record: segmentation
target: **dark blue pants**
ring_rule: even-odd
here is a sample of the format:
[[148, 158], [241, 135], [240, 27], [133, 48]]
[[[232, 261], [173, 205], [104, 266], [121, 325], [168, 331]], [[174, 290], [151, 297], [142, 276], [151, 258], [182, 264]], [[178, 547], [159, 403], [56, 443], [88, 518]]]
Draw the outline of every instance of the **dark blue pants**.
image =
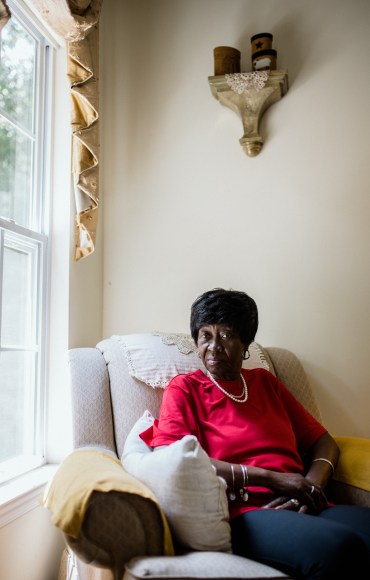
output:
[[370, 576], [370, 508], [356, 506], [338, 505], [324, 510], [318, 515], [300, 514], [294, 511], [269, 509], [263, 510], [255, 510], [241, 515], [230, 521], [232, 533], [232, 544], [234, 553], [271, 566], [282, 571], [296, 579], [324, 580], [368, 580]]

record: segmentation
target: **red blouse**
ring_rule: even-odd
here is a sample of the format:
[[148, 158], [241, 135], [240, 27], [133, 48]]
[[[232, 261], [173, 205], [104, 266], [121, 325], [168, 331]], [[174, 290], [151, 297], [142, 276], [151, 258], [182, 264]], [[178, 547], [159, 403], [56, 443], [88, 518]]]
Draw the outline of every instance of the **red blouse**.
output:
[[[141, 434], [141, 438], [151, 447], [170, 444], [188, 434], [194, 434], [202, 447], [211, 458], [227, 461], [233, 463], [251, 465], [279, 472], [304, 473], [302, 457], [327, 430], [299, 403], [284, 385], [269, 372], [263, 369], [242, 370], [248, 389], [248, 400], [244, 403], [237, 403], [222, 393], [212, 381], [201, 370], [174, 377], [164, 391], [159, 420], [155, 420], [154, 425]], [[249, 501], [244, 504], [229, 502], [230, 518], [251, 509], [255, 509], [268, 502], [274, 497], [274, 493], [268, 488], [249, 486]], [[235, 381], [219, 381], [220, 385], [229, 392], [236, 395], [241, 394], [241, 380]]]

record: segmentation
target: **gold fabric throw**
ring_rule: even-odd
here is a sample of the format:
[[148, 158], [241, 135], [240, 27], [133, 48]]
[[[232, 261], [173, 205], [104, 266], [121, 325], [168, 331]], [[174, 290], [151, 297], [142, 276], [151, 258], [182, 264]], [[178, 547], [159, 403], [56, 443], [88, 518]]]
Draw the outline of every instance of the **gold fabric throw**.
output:
[[340, 450], [340, 456], [333, 478], [335, 480], [370, 492], [370, 440], [366, 438], [343, 436], [333, 436]]
[[119, 460], [105, 452], [94, 449], [80, 449], [73, 452], [64, 459], [47, 488], [42, 501], [43, 505], [51, 512], [53, 524], [66, 534], [74, 538], [78, 537], [84, 518], [90, 497], [93, 491], [107, 492], [112, 491], [138, 495], [154, 503], [157, 507], [163, 523], [163, 546], [165, 555], [173, 555], [174, 551], [168, 522], [155, 496], [148, 487], [135, 478], [126, 471]]
[[99, 200], [99, 133], [98, 129], [99, 111], [98, 72], [99, 20], [103, 0], [35, 0], [31, 0], [51, 28], [60, 36], [66, 40], [67, 54], [67, 72], [71, 89], [72, 110], [71, 115], [72, 137], [72, 168], [76, 208], [75, 259], [80, 260], [95, 250]]

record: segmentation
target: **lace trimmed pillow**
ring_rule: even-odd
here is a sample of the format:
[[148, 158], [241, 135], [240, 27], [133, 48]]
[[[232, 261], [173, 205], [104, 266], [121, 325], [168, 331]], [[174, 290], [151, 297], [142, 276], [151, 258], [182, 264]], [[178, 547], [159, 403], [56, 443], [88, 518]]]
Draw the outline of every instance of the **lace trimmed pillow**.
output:
[[[129, 373], [135, 378], [154, 388], [159, 387], [164, 388], [174, 376], [194, 371], [198, 369], [206, 370], [199, 356], [193, 340], [189, 334], [180, 333], [172, 334], [156, 332], [143, 334], [115, 335], [111, 337], [120, 344], [128, 365]], [[243, 367], [248, 369], [257, 368], [264, 368], [273, 372], [268, 363], [259, 345], [255, 341], [249, 346], [250, 358], [243, 363]]]

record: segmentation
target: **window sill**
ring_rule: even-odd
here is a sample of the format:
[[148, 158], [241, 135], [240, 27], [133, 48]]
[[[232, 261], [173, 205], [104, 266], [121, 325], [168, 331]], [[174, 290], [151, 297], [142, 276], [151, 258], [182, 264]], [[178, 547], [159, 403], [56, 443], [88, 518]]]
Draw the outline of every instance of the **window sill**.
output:
[[0, 528], [8, 524], [33, 509], [41, 505], [42, 498], [45, 487], [52, 477], [57, 469], [59, 465], [48, 464], [29, 472], [28, 473], [0, 486]]

